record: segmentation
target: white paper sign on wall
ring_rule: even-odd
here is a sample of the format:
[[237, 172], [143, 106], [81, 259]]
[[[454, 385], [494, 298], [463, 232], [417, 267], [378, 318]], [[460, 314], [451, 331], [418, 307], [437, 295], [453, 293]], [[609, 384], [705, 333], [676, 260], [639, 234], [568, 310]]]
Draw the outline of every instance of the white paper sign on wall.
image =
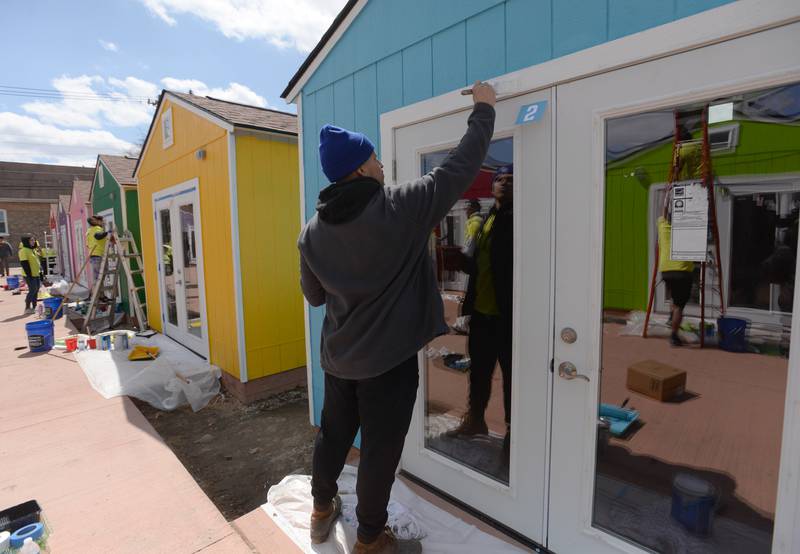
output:
[[671, 239], [671, 260], [705, 262], [707, 254], [708, 216], [708, 192], [700, 181], [675, 184], [672, 189], [671, 206], [672, 210]]

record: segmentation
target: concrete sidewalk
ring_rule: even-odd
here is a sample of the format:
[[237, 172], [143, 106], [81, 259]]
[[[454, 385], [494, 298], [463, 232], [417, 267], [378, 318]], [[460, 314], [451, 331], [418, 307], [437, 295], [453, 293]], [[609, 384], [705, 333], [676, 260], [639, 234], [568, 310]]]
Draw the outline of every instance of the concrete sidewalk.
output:
[[[42, 507], [52, 532], [49, 543], [51, 552], [60, 553], [251, 553], [252, 549], [225, 519], [130, 400], [123, 398], [106, 400], [92, 389], [72, 356], [55, 351], [37, 355], [13, 348], [27, 345], [24, 323], [35, 320], [35, 315], [22, 316], [25, 298], [0, 289], [0, 509], [35, 498]], [[65, 318], [56, 321], [56, 337], [66, 335]]]

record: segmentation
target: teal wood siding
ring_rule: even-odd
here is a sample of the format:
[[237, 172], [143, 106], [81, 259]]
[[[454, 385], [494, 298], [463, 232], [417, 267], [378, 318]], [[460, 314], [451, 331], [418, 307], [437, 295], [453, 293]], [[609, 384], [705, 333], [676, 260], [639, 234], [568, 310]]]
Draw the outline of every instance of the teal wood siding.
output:
[[[319, 191], [328, 184], [318, 163], [318, 131], [323, 124], [333, 123], [352, 127], [367, 134], [380, 151], [379, 122], [380, 114], [463, 87], [477, 79], [486, 80], [726, 4], [731, 0], [406, 0], [370, 0], [301, 90], [304, 162], [305, 218], [312, 217]], [[322, 375], [319, 359], [319, 336], [325, 309], [310, 310], [310, 342], [315, 414], [318, 424], [322, 405]]]

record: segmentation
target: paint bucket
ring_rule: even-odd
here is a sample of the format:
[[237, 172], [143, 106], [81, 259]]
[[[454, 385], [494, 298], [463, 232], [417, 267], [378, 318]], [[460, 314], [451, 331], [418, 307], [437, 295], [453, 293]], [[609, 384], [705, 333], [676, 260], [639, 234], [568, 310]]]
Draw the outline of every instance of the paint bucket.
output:
[[686, 473], [682, 473], [675, 476], [672, 485], [672, 495], [671, 516], [682, 525], [691, 533], [703, 536], [710, 533], [714, 509], [717, 502], [717, 493], [715, 488], [710, 482]]
[[8, 290], [12, 290], [18, 288], [20, 284], [20, 277], [18, 276], [7, 276], [6, 278], [6, 282]]
[[87, 348], [90, 349], [96, 349], [97, 347], [96, 339], [94, 338], [91, 338], [87, 339]]
[[54, 326], [52, 320], [42, 320], [26, 323], [25, 326], [28, 338], [29, 348], [31, 352], [45, 352], [51, 350], [54, 345]]
[[58, 311], [58, 316], [54, 319], [60, 319], [63, 315], [63, 310], [59, 310], [63, 300], [61, 297], [48, 297], [50, 298], [45, 298], [42, 302], [44, 306], [43, 314], [45, 318], [52, 319], [54, 314]]
[[747, 321], [743, 319], [728, 317], [722, 317], [718, 319], [719, 345], [720, 349], [731, 352], [748, 352], [746, 340]]
[[78, 346], [78, 337], [66, 337], [65, 342], [66, 352], [73, 352], [77, 350]]

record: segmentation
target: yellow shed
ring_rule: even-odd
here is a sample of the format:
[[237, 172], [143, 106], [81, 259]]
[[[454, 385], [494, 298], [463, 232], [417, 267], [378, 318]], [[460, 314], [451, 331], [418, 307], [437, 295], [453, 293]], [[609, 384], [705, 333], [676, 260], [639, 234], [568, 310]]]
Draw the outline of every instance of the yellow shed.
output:
[[299, 282], [299, 258], [296, 241], [300, 228], [300, 211], [296, 115], [205, 97], [164, 90], [161, 96], [134, 174], [137, 178], [148, 318], [151, 325], [223, 369], [223, 380], [228, 390], [246, 403], [306, 382], [303, 306]]

